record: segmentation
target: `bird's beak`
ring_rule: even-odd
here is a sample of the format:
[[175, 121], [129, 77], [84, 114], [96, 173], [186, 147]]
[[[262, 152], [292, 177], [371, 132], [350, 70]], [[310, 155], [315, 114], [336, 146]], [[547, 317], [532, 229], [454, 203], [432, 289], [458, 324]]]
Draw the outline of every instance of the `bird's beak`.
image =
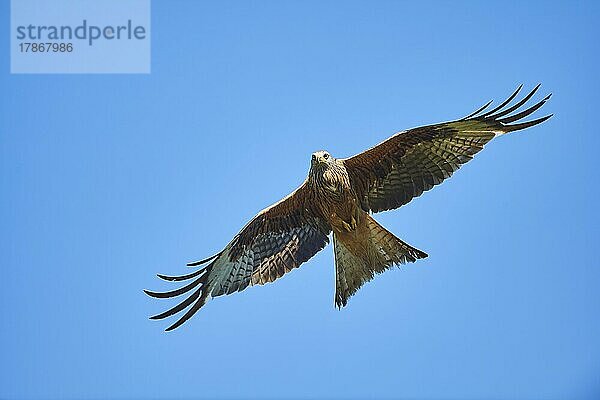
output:
[[319, 157], [317, 157], [317, 163], [320, 165], [327, 164], [327, 162], [325, 158], [321, 156]]
[[311, 161], [313, 165], [318, 166], [322, 166], [327, 164], [327, 160], [324, 157], [320, 156], [314, 156], [313, 154], [313, 157]]

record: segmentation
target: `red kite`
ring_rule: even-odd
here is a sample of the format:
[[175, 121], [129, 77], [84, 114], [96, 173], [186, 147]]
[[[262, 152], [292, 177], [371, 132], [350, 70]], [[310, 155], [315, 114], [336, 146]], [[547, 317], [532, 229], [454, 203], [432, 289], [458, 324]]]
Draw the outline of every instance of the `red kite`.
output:
[[552, 115], [526, 122], [519, 122], [537, 110], [549, 99], [550, 94], [534, 105], [514, 114], [533, 97], [540, 85], [515, 104], [508, 106], [521, 90], [522, 84], [505, 102], [486, 112], [491, 101], [470, 115], [458, 120], [410, 129], [396, 134], [383, 142], [357, 155], [343, 159], [335, 158], [326, 151], [313, 152], [308, 176], [301, 186], [282, 200], [258, 213], [231, 241], [223, 250], [204, 260], [187, 264], [193, 267], [204, 266], [190, 274], [179, 276], [157, 275], [167, 281], [192, 281], [179, 289], [166, 292], [145, 291], [148, 295], [158, 298], [170, 298], [192, 292], [186, 299], [174, 307], [150, 318], [163, 319], [189, 308], [167, 331], [177, 328], [198, 311], [210, 298], [243, 290], [250, 285], [261, 285], [275, 280], [308, 260], [329, 243], [329, 234], [333, 232], [336, 280], [335, 305], [340, 308], [346, 305], [348, 300], [364, 283], [393, 266], [426, 258], [427, 254], [402, 241], [376, 222], [370, 214], [400, 207], [451, 176], [463, 164], [470, 160], [490, 141], [499, 135], [531, 127], [549, 119]]

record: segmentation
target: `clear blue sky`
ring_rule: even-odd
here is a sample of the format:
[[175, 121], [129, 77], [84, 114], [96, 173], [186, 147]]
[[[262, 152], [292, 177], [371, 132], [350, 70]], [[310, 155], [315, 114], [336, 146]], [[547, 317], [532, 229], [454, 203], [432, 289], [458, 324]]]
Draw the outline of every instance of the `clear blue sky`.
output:
[[[153, 1], [151, 75], [9, 75], [8, 34], [0, 42], [0, 154], [0, 359], [0, 398], [322, 398], [598, 398], [600, 394], [600, 291], [598, 185], [599, 6], [591, 2], [407, 3], [399, 2], [232, 2]], [[167, 289], [153, 274], [186, 272], [184, 263], [215, 253], [258, 211], [292, 191], [306, 176], [311, 152], [324, 148], [339, 158], [357, 153], [401, 129], [461, 117], [491, 98], [502, 101], [520, 82], [530, 87], [539, 82], [555, 95], [543, 109], [556, 115], [542, 126], [497, 139], [450, 180], [399, 210], [377, 215], [384, 226], [430, 255], [429, 259], [381, 275], [363, 287], [342, 312], [333, 308], [334, 274], [331, 246], [277, 283], [213, 300], [184, 327], [167, 335], [164, 324], [146, 318], [171, 304], [144, 296], [142, 288]], [[0, 16], [8, 24], [9, 1], [1, 1]]]

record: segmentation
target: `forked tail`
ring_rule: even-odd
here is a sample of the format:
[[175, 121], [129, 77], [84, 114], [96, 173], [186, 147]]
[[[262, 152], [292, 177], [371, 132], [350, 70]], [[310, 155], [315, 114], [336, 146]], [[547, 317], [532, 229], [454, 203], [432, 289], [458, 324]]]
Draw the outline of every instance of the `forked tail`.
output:
[[427, 257], [427, 254], [405, 243], [383, 227], [369, 215], [365, 214], [365, 217], [360, 225], [353, 232], [335, 232], [333, 237], [336, 272], [336, 286], [335, 303], [338, 308], [345, 306], [349, 298], [366, 282], [370, 281], [375, 275], [384, 271], [395, 265], [411, 262]]

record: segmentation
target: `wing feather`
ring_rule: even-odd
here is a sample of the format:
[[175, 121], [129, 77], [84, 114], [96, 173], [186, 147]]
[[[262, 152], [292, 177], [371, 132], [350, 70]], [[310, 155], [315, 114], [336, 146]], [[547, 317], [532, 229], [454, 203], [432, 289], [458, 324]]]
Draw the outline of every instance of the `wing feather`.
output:
[[489, 111], [483, 112], [490, 106], [490, 102], [462, 119], [438, 124], [414, 128], [397, 134], [377, 145], [357, 155], [343, 160], [354, 188], [358, 195], [364, 210], [376, 212], [398, 208], [447, 179], [465, 163], [472, 159], [488, 142], [498, 135], [527, 128], [545, 122], [551, 115], [530, 121], [512, 124], [532, 114], [544, 105], [550, 99], [550, 94], [532, 106], [512, 115], [528, 102], [540, 88], [539, 84], [522, 99], [509, 107], [522, 88], [521, 84], [509, 97], [498, 106]]
[[201, 269], [186, 275], [177, 276], [157, 275], [162, 279], [170, 281], [182, 281], [196, 278], [194, 281], [178, 289], [166, 292], [144, 291], [150, 296], [158, 298], [169, 298], [176, 297], [195, 290], [188, 298], [166, 311], [151, 317], [151, 319], [161, 319], [169, 317], [189, 308], [185, 314], [166, 330], [174, 330], [185, 322], [211, 298], [240, 291], [251, 285], [260, 285], [272, 282], [296, 268], [313, 256], [327, 244], [330, 228], [326, 221], [320, 217], [311, 200], [311, 193], [305, 182], [301, 187], [279, 202], [257, 214], [233, 239], [221, 252], [204, 260], [188, 264], [192, 266], [208, 264]]

